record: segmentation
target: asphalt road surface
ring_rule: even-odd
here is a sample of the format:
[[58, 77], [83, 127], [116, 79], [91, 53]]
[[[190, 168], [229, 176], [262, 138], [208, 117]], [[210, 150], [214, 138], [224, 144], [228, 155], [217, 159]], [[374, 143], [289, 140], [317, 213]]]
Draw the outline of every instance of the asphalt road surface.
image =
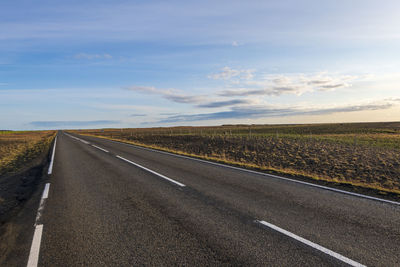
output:
[[236, 169], [93, 137], [70, 135], [61, 131], [57, 138], [53, 165], [50, 171], [49, 183], [44, 191], [29, 259], [30, 266], [125, 266], [149, 265], [154, 266], [198, 265], [295, 266], [400, 266], [400, 205], [337, 192], [274, 177]]

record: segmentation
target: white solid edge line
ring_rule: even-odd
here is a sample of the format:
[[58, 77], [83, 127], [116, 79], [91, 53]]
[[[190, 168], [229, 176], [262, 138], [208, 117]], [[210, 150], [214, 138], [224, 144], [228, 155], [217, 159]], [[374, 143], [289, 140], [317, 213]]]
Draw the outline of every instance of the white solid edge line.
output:
[[109, 153], [109, 151], [100, 147], [96, 146], [97, 145], [92, 144], [92, 146], [107, 153]]
[[165, 176], [147, 168], [129, 160], [122, 157], [118, 155], [116, 155], [116, 157], [127, 162], [136, 166], [151, 173], [156, 175], [177, 185], [183, 187], [185, 187], [185, 185], [172, 179]]
[[42, 199], [46, 199], [48, 198], [49, 188], [50, 187], [50, 183], [46, 183], [45, 186], [42, 196]]
[[33, 238], [29, 256], [28, 260], [27, 267], [35, 267], [38, 265], [40, 248], [41, 241], [43, 229], [43, 225], [36, 225]]
[[272, 229], [277, 231], [298, 241], [311, 247], [339, 260], [348, 264], [352, 266], [360, 267], [364, 267], [366, 266], [362, 264], [348, 258], [340, 254], [321, 246], [308, 240], [294, 234], [277, 226], [272, 224], [265, 221], [261, 221], [255, 220], [259, 223]]
[[38, 225], [40, 219], [44, 210], [45, 202], [45, 201], [48, 197], [49, 191], [50, 183], [46, 183], [42, 194], [42, 198], [41, 198], [37, 212], [37, 213], [34, 226]]
[[48, 171], [48, 175], [52, 174], [52, 172], [54, 161], [55, 153], [57, 138], [57, 137], [56, 135], [54, 143], [53, 148], [51, 159]]
[[145, 150], [156, 152], [163, 154], [171, 155], [177, 157], [193, 160], [209, 164], [242, 171], [255, 174], [274, 178], [289, 181], [295, 183], [301, 184], [331, 191], [349, 195], [356, 196], [362, 198], [388, 203], [396, 205], [400, 205], [400, 202], [393, 201], [375, 197], [347, 191], [334, 188], [297, 180], [293, 179], [265, 173], [255, 171], [227, 165], [219, 163], [204, 160], [190, 157], [176, 154], [172, 153], [144, 147], [139, 146], [122, 142], [100, 138], [103, 140], [120, 144], [126, 145]]

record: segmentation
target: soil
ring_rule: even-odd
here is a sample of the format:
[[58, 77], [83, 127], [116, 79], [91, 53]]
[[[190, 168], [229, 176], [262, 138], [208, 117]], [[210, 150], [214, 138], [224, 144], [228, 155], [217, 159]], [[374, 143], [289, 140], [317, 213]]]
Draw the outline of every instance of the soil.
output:
[[49, 161], [49, 151], [47, 150], [22, 168], [16, 171], [0, 176], [0, 266], [25, 266], [28, 257], [30, 246], [30, 239], [32, 239], [34, 227], [33, 227], [41, 191], [39, 190], [47, 178], [47, 171], [46, 167]]

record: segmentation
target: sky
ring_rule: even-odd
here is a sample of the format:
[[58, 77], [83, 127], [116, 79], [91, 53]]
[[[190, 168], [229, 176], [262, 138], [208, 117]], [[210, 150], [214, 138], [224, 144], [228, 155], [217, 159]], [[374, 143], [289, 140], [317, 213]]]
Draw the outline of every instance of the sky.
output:
[[400, 1], [343, 0], [331, 1], [309, 0], [251, 1], [221, 0], [215, 1], [88, 0], [84, 1], [16, 0], [1, 0], [0, 5], [0, 129], [24, 130], [43, 129], [149, 127], [190, 125], [315, 123], [385, 121], [400, 121]]

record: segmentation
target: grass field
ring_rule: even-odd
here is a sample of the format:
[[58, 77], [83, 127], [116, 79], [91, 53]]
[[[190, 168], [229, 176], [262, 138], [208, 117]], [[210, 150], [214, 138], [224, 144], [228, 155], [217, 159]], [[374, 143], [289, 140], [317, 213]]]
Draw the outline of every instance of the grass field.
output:
[[386, 123], [321, 124], [305, 125], [227, 125], [215, 127], [184, 127], [162, 128], [81, 130], [76, 133], [100, 136], [169, 151], [267, 171], [313, 179], [345, 184], [400, 194], [400, 123], [396, 122]]
[[55, 135], [55, 131], [0, 131], [0, 175], [1, 175], [7, 172], [11, 172], [16, 170], [23, 166], [23, 165], [36, 157], [40, 154], [48, 149]]

